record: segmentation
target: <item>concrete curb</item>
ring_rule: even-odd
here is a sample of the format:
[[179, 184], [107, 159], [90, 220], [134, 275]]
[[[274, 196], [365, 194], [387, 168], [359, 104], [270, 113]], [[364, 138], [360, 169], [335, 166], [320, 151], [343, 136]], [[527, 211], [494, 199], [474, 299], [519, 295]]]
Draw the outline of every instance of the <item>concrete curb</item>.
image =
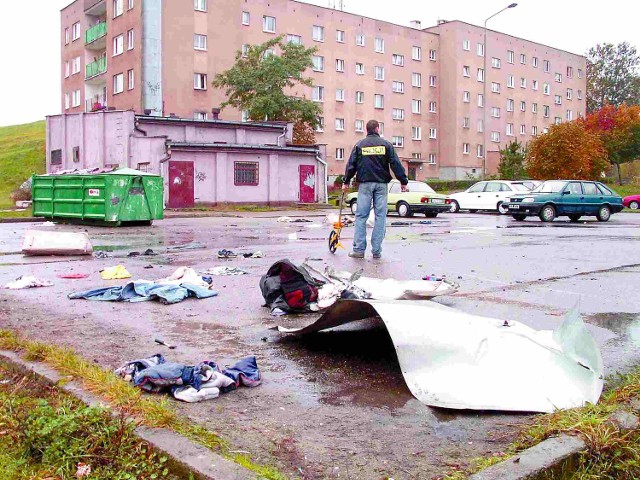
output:
[[45, 218], [41, 217], [10, 217], [6, 218], [0, 218], [0, 223], [33, 223], [38, 222], [38, 223], [46, 221], [45, 220]]
[[[168, 457], [168, 467], [182, 478], [188, 478], [191, 473], [196, 480], [255, 480], [259, 478], [257, 474], [217, 454], [185, 437], [167, 429], [153, 428], [139, 426], [133, 431], [141, 440], [147, 442], [152, 448]], [[66, 378], [54, 369], [42, 363], [27, 361], [15, 352], [0, 349], [0, 362], [9, 370], [22, 374], [33, 375], [40, 381], [55, 386], [67, 394], [72, 396], [89, 406], [102, 406], [108, 408], [108, 405], [95, 396], [83, 389], [79, 383], [74, 381], [62, 382]]]

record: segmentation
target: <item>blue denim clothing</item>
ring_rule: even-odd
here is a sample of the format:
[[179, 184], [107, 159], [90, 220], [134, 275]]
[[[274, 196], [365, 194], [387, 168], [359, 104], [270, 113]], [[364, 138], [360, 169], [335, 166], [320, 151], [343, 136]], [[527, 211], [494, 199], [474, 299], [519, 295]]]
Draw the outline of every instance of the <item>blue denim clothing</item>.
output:
[[84, 299], [100, 301], [117, 301], [134, 302], [156, 300], [156, 299], [165, 304], [172, 304], [177, 303], [189, 297], [194, 297], [199, 299], [212, 297], [217, 295], [217, 292], [200, 287], [192, 284], [184, 283], [180, 285], [166, 284], [158, 284], [147, 282], [129, 282], [124, 285], [115, 287], [108, 287], [79, 292], [69, 293], [68, 299]]
[[242, 385], [250, 387], [254, 387], [260, 385], [262, 381], [255, 356], [250, 356], [242, 359], [230, 368], [225, 369], [222, 373], [236, 382], [236, 385]]
[[371, 236], [372, 252], [375, 255], [381, 255], [382, 243], [385, 235], [386, 224], [388, 188], [388, 183], [378, 183], [368, 182], [359, 184], [357, 202], [357, 206], [353, 247], [353, 252], [364, 253], [367, 247], [366, 232], [366, 222], [370, 213], [372, 203], [375, 215], [375, 221], [373, 231]]
[[200, 388], [199, 376], [195, 374], [195, 367], [191, 366], [186, 366], [182, 364], [169, 362], [165, 362], [140, 371], [133, 378], [134, 385], [148, 391], [156, 392], [162, 390], [163, 388], [178, 385], [193, 385], [196, 389]]

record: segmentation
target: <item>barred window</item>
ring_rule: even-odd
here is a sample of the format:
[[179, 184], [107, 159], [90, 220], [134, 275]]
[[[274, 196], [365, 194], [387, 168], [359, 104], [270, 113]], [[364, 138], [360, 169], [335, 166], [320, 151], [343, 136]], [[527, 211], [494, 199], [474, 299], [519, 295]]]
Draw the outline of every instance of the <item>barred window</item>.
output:
[[138, 163], [137, 166], [137, 170], [141, 172], [149, 172], [151, 171], [150, 162], [145, 162], [141, 163]]
[[234, 162], [234, 184], [237, 186], [247, 185], [252, 186], [257, 186], [259, 182], [259, 164], [256, 162]]
[[53, 165], [61, 165], [62, 163], [62, 150], [58, 149], [59, 150], [53, 150], [51, 151], [50, 164]]

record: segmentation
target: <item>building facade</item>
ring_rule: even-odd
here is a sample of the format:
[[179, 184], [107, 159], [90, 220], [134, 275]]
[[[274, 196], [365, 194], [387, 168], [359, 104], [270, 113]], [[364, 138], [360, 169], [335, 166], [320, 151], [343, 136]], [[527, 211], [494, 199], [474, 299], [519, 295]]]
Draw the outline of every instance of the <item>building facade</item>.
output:
[[[323, 112], [316, 142], [326, 145], [330, 176], [341, 175], [354, 143], [363, 136], [366, 122], [373, 117], [382, 123], [382, 134], [396, 146], [399, 155], [412, 179], [439, 178], [457, 179], [496, 172], [499, 148], [515, 138], [525, 143], [554, 122], [575, 119], [585, 112], [586, 58], [490, 30], [484, 48], [484, 29], [458, 21], [444, 22], [424, 30], [416, 20], [409, 27], [291, 0], [224, 1], [224, 8], [210, 0], [177, 1], [147, 0], [77, 0], [62, 10], [62, 109], [65, 114], [109, 108], [131, 109], [142, 115], [206, 119], [224, 102], [224, 92], [210, 86], [214, 76], [234, 65], [236, 52], [282, 34], [289, 41], [317, 47], [309, 75], [316, 85], [291, 92], [322, 103]], [[227, 109], [221, 113], [226, 120], [244, 120], [243, 112]]]

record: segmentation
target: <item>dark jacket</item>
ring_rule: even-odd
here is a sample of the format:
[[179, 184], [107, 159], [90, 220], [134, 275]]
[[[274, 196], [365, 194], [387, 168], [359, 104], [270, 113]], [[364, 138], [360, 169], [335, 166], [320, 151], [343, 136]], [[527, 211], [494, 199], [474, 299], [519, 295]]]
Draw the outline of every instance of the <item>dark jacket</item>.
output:
[[408, 185], [408, 179], [392, 144], [382, 138], [377, 133], [369, 134], [355, 145], [351, 153], [345, 172], [343, 183], [348, 184], [355, 175], [357, 183], [366, 183], [370, 182], [381, 183], [389, 183], [392, 179], [390, 172], [390, 167], [402, 185]]

